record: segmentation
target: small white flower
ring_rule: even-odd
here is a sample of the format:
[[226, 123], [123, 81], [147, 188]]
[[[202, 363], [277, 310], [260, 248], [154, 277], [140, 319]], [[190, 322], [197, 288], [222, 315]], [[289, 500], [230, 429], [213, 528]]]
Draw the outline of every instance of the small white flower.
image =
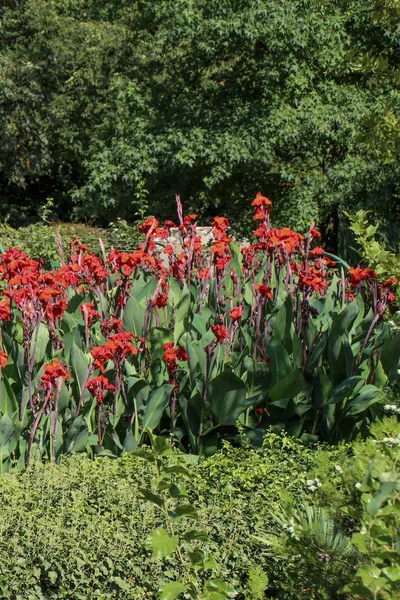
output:
[[361, 488], [361, 484], [362, 483], [358, 482], [355, 484], [355, 488], [359, 490]]
[[316, 478], [312, 480], [310, 479], [306, 481], [306, 484], [309, 491], [313, 492], [323, 485], [321, 483], [321, 482]]
[[338, 473], [342, 473], [343, 471], [342, 467], [340, 465], [336, 465], [335, 468], [335, 469]]

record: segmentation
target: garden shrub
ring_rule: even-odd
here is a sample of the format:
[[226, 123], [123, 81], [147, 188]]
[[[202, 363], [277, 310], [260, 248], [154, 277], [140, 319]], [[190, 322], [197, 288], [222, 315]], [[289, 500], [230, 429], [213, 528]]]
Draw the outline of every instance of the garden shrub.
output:
[[[356, 552], [350, 550], [351, 530], [355, 522], [341, 510], [352, 499], [350, 488], [358, 495], [355, 505], [361, 507], [360, 494], [355, 485], [367, 468], [370, 447], [361, 442], [355, 452], [361, 463], [357, 480], [349, 469], [355, 456], [351, 448], [308, 447], [286, 435], [271, 433], [266, 436], [263, 450], [226, 446], [212, 457], [197, 459], [174, 452], [165, 459], [169, 465], [184, 464], [192, 476], [185, 482], [189, 501], [196, 507], [199, 518], [196, 528], [205, 531], [211, 540], [203, 546], [217, 560], [217, 575], [238, 590], [238, 599], [273, 598], [285, 600], [339, 598], [334, 589], [349, 583], [355, 574]], [[135, 600], [156, 597], [161, 586], [182, 577], [182, 569], [174, 558], [159, 560], [152, 557], [146, 544], [148, 535], [164, 523], [154, 506], [142, 499], [139, 488], [151, 488], [154, 477], [151, 465], [138, 457], [126, 454], [115, 460], [100, 457], [92, 461], [77, 455], [54, 468], [47, 464], [35, 463], [24, 473], [10, 472], [0, 479], [0, 499], [3, 509], [0, 540], [1, 555], [9, 557], [0, 566], [0, 588], [2, 597], [22, 600], [116, 598]], [[340, 495], [330, 503], [320, 494], [328, 484], [340, 486], [336, 481], [338, 452], [341, 456], [344, 484]], [[293, 538], [277, 522], [277, 515], [288, 528], [293, 516], [301, 526], [300, 541]], [[265, 544], [265, 531], [280, 535], [280, 549]], [[309, 483], [318, 471], [322, 486], [313, 492]], [[194, 525], [183, 518], [177, 525], [181, 534]], [[325, 545], [320, 544], [321, 522], [325, 522]]]

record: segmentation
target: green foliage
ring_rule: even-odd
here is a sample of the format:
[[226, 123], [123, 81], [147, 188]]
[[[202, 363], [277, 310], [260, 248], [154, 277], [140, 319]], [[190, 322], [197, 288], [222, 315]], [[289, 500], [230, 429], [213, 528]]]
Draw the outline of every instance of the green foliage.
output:
[[[208, 542], [210, 537], [203, 531], [189, 527], [182, 533], [182, 537], [177, 536], [175, 524], [179, 519], [195, 521], [199, 520], [198, 512], [192, 503], [188, 503], [186, 488], [179, 483], [190, 478], [190, 471], [181, 464], [171, 466], [164, 463], [163, 458], [172, 452], [169, 442], [164, 438], [151, 436], [151, 451], [137, 450], [136, 455], [153, 464], [155, 473], [153, 484], [157, 494], [150, 490], [141, 488], [140, 492], [144, 499], [154, 504], [161, 510], [166, 527], [158, 527], [148, 536], [148, 543], [156, 559], [166, 559], [171, 558], [175, 555], [184, 572], [182, 580], [165, 584], [162, 588], [160, 594], [161, 600], [173, 600], [182, 594], [194, 600], [224, 600], [237, 597], [237, 591], [219, 579], [208, 575], [208, 571], [217, 571], [217, 561], [212, 554], [202, 549], [197, 542]], [[199, 578], [202, 574], [206, 575], [204, 583]]]
[[360, 531], [352, 535], [352, 543], [362, 557], [362, 561], [351, 583], [343, 587], [343, 593], [351, 592], [356, 598], [367, 598], [372, 600], [383, 599], [393, 600], [400, 597], [400, 549], [399, 536], [400, 514], [400, 475], [398, 471], [398, 463], [400, 456], [400, 433], [394, 438], [385, 437], [376, 441], [377, 451], [369, 462], [367, 470], [361, 483], [357, 484], [361, 497], [361, 507], [357, 509], [349, 508], [347, 512], [361, 523]]
[[[302, 597], [332, 600], [343, 597], [338, 590], [339, 586], [360, 586], [360, 575], [377, 565], [386, 581], [388, 599], [396, 598], [395, 564], [397, 551], [386, 546], [396, 543], [399, 522], [397, 492], [387, 497], [385, 483], [396, 483], [393, 459], [398, 447], [359, 441], [346, 447], [308, 447], [284, 433], [269, 432], [265, 438], [263, 450], [226, 446], [212, 457], [196, 459], [179, 453], [163, 438], [153, 438], [153, 449], [145, 448], [112, 461], [99, 457], [94, 462], [78, 456], [62, 461], [58, 468], [35, 461], [23, 474], [13, 471], [0, 477], [0, 499], [4, 512], [0, 527], [0, 550], [7, 559], [0, 566], [0, 593], [5, 598], [93, 599], [114, 598], [141, 600], [145, 597], [180, 598], [194, 580], [199, 596], [215, 593], [224, 594], [222, 580], [237, 591], [237, 600], [297, 600]], [[317, 477], [322, 485], [312, 492], [308, 481]], [[359, 545], [360, 532], [367, 545], [367, 554]], [[348, 598], [357, 598], [359, 587], [347, 593]], [[203, 570], [205, 557], [214, 559], [207, 565], [212, 568]], [[7, 434], [4, 422], [0, 427], [0, 435]], [[370, 598], [365, 588], [362, 597]]]
[[281, 568], [288, 580], [282, 587], [286, 584], [288, 597], [292, 597], [296, 590], [302, 590], [312, 597], [320, 599], [327, 599], [337, 598], [337, 589], [351, 577], [356, 561], [356, 554], [349, 537], [345, 535], [338, 524], [327, 509], [305, 504], [283, 515], [273, 516], [274, 524], [270, 531], [258, 539], [270, 549], [270, 553], [281, 560]]
[[269, 584], [269, 580], [268, 576], [260, 566], [255, 566], [250, 569], [249, 573], [248, 584], [248, 590], [245, 595], [246, 600], [262, 600], [265, 598], [265, 594]]
[[398, 191], [398, 98], [396, 74], [399, 43], [396, 15], [398, 11], [391, 1], [368, 1], [362, 11], [358, 1], [303, 0], [241, 1], [235, 3], [174, 1], [130, 3], [108, 2], [106, 8], [91, 0], [45, 2], [23, 0], [17, 3], [4, 2], [1, 11], [0, 62], [0, 93], [2, 98], [0, 167], [2, 172], [0, 199], [3, 215], [9, 214], [13, 224], [37, 212], [38, 207], [52, 197], [59, 215], [95, 219], [103, 225], [119, 216], [131, 222], [147, 203], [150, 213], [171, 217], [175, 191], [179, 191], [191, 210], [203, 216], [223, 211], [235, 224], [237, 230], [248, 230], [251, 219], [246, 204], [259, 188], [272, 197], [278, 208], [278, 222], [305, 228], [311, 218], [324, 219], [345, 203], [351, 210], [367, 206], [377, 214], [394, 213]]
[[[157, 441], [162, 463], [162, 478], [155, 477], [153, 457], [149, 457], [150, 449], [143, 449], [142, 457], [126, 454], [113, 462], [104, 457], [91, 461], [77, 456], [56, 468], [35, 461], [25, 473], [12, 472], [0, 478], [0, 498], [3, 508], [1, 524], [0, 550], [8, 559], [0, 565], [0, 590], [4, 598], [28, 597], [60, 600], [72, 597], [79, 599], [114, 598], [141, 600], [145, 597], [158, 597], [160, 588], [169, 585], [165, 590], [166, 598], [175, 582], [187, 577], [188, 569], [202, 585], [206, 583], [210, 570], [204, 580], [200, 571], [189, 569], [189, 560], [197, 560], [194, 553], [183, 566], [175, 557], [156, 559], [150, 554], [146, 539], [156, 548], [168, 527], [157, 503], [146, 499], [148, 492], [161, 497], [165, 491], [172, 510], [174, 504], [195, 506], [198, 520], [173, 517], [174, 533], [186, 549], [197, 548], [213, 556], [216, 562], [213, 574], [239, 591], [238, 599], [249, 593], [249, 572], [254, 572], [254, 556], [268, 574], [273, 597], [285, 598], [276, 564], [267, 560], [263, 546], [250, 537], [256, 527], [271, 521], [269, 510], [279, 511], [280, 498], [284, 495], [287, 503], [299, 498], [303, 492], [308, 467], [313, 464], [313, 453], [299, 442], [288, 448], [289, 438], [274, 436], [268, 443], [269, 450], [264, 453], [228, 447], [213, 457], [196, 461], [167, 450], [165, 439]], [[177, 498], [175, 484], [182, 496]], [[152, 535], [156, 529], [160, 536]]]
[[400, 258], [398, 254], [386, 249], [385, 243], [377, 239], [377, 235], [380, 231], [380, 224], [370, 224], [369, 212], [364, 210], [359, 210], [356, 214], [352, 215], [345, 213], [348, 217], [350, 221], [350, 229], [354, 232], [355, 236], [363, 263], [374, 269], [378, 276], [383, 279], [394, 277], [400, 278]]

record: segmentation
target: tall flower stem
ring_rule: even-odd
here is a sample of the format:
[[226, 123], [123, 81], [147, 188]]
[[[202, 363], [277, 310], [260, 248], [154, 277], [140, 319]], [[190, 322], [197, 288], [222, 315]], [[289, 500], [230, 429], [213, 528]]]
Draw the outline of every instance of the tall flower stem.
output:
[[30, 463], [31, 455], [31, 449], [36, 432], [42, 417], [46, 409], [50, 399], [52, 391], [52, 388], [49, 388], [46, 395], [42, 406], [38, 413], [33, 422], [29, 439], [28, 443], [27, 452], [26, 467], [28, 467]]

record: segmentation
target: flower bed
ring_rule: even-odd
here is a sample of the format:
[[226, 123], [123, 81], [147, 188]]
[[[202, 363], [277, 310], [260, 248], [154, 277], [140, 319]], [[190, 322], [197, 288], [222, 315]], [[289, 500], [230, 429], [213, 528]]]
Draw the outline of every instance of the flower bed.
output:
[[[178, 223], [183, 249], [177, 254], [169, 239], [173, 221], [161, 224], [152, 216], [139, 228], [145, 239], [134, 252], [120, 252], [114, 248], [101, 260], [75, 239], [66, 258], [60, 245], [60, 269], [45, 272], [39, 263], [15, 247], [2, 254], [0, 269], [5, 286], [0, 304], [2, 325], [1, 384], [1, 446], [3, 471], [15, 460], [22, 469], [34, 456], [58, 461], [61, 455], [82, 452], [116, 456], [141, 444], [149, 431], [173, 437], [179, 445], [196, 453], [213, 454], [222, 438], [236, 439], [238, 421], [248, 437], [257, 445], [268, 427], [286, 428], [288, 432], [312, 441], [319, 439], [331, 441], [355, 435], [379, 413], [382, 391], [396, 382], [400, 350], [400, 336], [394, 336], [384, 318], [387, 306], [395, 300], [396, 278], [379, 281], [372, 268], [352, 268], [326, 254], [320, 244], [321, 235], [312, 224], [306, 237], [288, 228], [272, 228], [270, 222], [271, 201], [259, 193], [254, 200], [256, 228], [253, 243], [241, 249], [229, 235], [229, 221], [216, 216], [212, 224], [213, 244], [208, 251], [197, 234], [197, 215], [183, 215], [181, 203], [177, 197]], [[164, 257], [160, 255], [158, 240], [164, 240]]]

